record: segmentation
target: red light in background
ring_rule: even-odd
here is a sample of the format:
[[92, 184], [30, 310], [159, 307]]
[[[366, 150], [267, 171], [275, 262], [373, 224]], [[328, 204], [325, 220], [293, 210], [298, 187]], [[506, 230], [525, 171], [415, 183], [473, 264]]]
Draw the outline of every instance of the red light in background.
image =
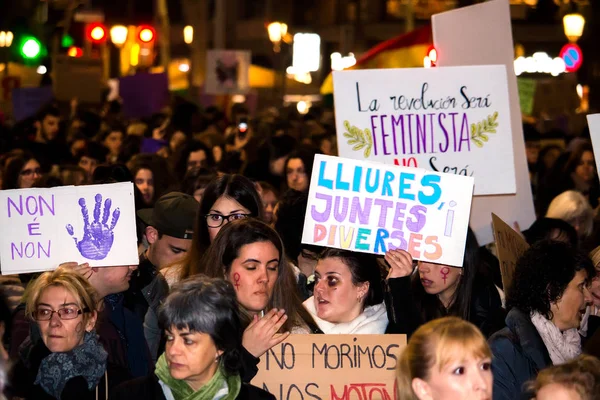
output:
[[81, 48], [73, 46], [71, 46], [68, 50], [67, 52], [68, 56], [78, 58], [83, 56], [83, 51]]
[[90, 41], [94, 43], [102, 43], [106, 41], [108, 37], [108, 33], [106, 27], [99, 23], [94, 23], [86, 26], [86, 38]]
[[156, 36], [156, 33], [153, 27], [149, 26], [140, 26], [138, 33], [138, 38], [141, 42], [146, 43], [148, 43], [153, 42]]

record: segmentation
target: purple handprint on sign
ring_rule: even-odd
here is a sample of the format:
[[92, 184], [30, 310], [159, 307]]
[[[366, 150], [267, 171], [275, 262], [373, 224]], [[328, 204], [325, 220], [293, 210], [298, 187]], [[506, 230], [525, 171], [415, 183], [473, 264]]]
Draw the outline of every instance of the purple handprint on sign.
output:
[[[105, 259], [112, 247], [114, 237], [113, 231], [118, 221], [120, 214], [119, 207], [113, 211], [110, 227], [107, 223], [110, 213], [112, 201], [109, 197], [105, 200], [102, 220], [100, 223], [100, 214], [102, 199], [101, 194], [96, 194], [95, 199], [94, 216], [94, 220], [90, 225], [87, 206], [84, 198], [79, 198], [84, 225], [84, 233], [83, 238], [79, 241], [74, 237], [73, 238], [80, 253], [85, 258], [93, 260], [100, 260]], [[67, 232], [72, 236], [74, 236], [74, 230], [72, 225], [68, 224], [66, 227]]]

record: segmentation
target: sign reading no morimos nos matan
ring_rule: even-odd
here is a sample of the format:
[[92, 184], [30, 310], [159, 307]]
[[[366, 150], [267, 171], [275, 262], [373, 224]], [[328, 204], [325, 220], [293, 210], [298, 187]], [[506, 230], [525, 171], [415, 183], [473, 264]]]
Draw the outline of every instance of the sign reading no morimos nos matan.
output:
[[0, 190], [0, 224], [2, 231], [0, 237], [0, 254], [2, 275], [10, 274], [42, 271], [56, 268], [61, 263], [73, 261], [80, 263], [89, 263], [92, 267], [131, 265], [138, 265], [135, 212], [132, 182], [101, 185], [59, 187], [47, 189]]
[[487, 66], [339, 71], [333, 73], [337, 135], [340, 156], [349, 158], [374, 161], [404, 166], [417, 167], [439, 172], [475, 177], [475, 195], [499, 194], [512, 194], [516, 192], [514, 161], [508, 95], [508, 86], [505, 66]]
[[314, 162], [302, 240], [304, 243], [370, 253], [381, 254], [393, 249], [407, 250], [415, 259], [456, 266], [462, 266], [473, 188], [473, 178], [458, 175], [437, 173], [418, 168], [410, 168], [322, 155], [316, 155]]

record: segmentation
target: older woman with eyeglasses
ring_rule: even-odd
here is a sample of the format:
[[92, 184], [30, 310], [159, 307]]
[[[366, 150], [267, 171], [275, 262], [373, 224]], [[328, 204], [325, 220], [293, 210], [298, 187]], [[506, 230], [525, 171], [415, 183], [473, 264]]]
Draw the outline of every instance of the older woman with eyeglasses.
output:
[[12, 396], [27, 399], [75, 399], [80, 400], [108, 398], [109, 388], [129, 378], [124, 373], [107, 365], [107, 353], [99, 342], [94, 329], [97, 318], [96, 301], [96, 292], [86, 279], [76, 272], [63, 268], [59, 268], [54, 271], [44, 273], [33, 282], [25, 292], [26, 314], [38, 325], [42, 339], [32, 346], [22, 346], [23, 351], [15, 365], [10, 372], [8, 393]]

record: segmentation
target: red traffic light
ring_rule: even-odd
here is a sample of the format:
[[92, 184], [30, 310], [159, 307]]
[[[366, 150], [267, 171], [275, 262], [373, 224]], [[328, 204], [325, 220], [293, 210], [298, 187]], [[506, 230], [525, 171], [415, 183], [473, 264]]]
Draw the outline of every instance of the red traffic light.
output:
[[433, 45], [428, 48], [426, 55], [424, 59], [424, 66], [427, 68], [431, 67], [435, 67], [438, 61], [438, 53], [435, 47]]
[[150, 43], [154, 41], [156, 36], [156, 33], [154, 28], [150, 26], [140, 26], [138, 33], [138, 38], [141, 42], [146, 43]]
[[67, 52], [68, 56], [77, 58], [83, 56], [83, 51], [81, 48], [73, 46], [71, 46], [68, 50]]
[[107, 40], [108, 36], [108, 32], [105, 26], [99, 23], [95, 23], [86, 25], [86, 39], [94, 43], [103, 43]]

